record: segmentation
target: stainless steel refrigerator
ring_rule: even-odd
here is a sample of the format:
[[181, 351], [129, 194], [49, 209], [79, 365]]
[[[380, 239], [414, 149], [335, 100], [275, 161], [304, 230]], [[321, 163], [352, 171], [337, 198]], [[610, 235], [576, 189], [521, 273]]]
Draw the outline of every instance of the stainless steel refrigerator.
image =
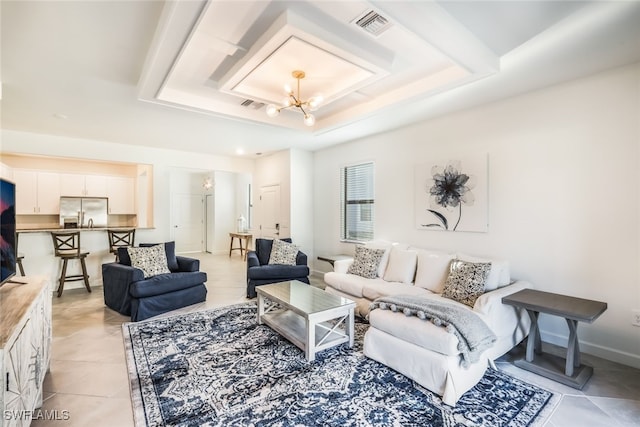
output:
[[63, 228], [94, 228], [107, 227], [108, 215], [108, 198], [70, 197], [60, 197], [60, 226]]

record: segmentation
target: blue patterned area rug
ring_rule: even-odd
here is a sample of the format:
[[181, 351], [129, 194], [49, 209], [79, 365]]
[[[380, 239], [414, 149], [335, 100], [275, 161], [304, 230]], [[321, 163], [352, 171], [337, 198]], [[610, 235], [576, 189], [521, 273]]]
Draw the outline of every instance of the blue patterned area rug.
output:
[[443, 404], [439, 397], [417, 385], [402, 375], [364, 356], [362, 352], [362, 340], [368, 324], [356, 323], [356, 343], [353, 349], [343, 345], [317, 353], [315, 362], [307, 363], [303, 352], [266, 326], [257, 324], [255, 304], [249, 303], [217, 309], [122, 325], [136, 426], [447, 426], [538, 426], [547, 418], [554, 405], [554, 396], [551, 392], [521, 381], [502, 372], [489, 369], [477, 386], [465, 394], [453, 408]]

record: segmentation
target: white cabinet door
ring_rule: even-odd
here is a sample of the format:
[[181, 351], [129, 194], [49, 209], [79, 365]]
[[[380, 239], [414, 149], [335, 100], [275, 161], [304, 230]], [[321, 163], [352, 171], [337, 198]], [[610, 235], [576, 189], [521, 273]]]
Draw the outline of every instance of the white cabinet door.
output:
[[60, 190], [60, 177], [58, 173], [42, 172], [38, 172], [38, 188], [37, 192], [38, 204], [38, 214], [59, 215]]
[[107, 177], [106, 182], [109, 211], [109, 214], [135, 214], [135, 186], [133, 178], [125, 177]]
[[64, 197], [80, 197], [84, 196], [85, 188], [85, 176], [80, 174], [75, 174], [61, 173], [60, 176], [60, 195]]
[[37, 204], [38, 206], [37, 196], [38, 192], [37, 187], [37, 173], [34, 171], [30, 171], [15, 169], [14, 172], [14, 181], [16, 185], [16, 214], [37, 214]]
[[107, 197], [107, 178], [109, 177], [98, 175], [85, 175], [85, 192], [84, 196], [93, 197]]
[[76, 197], [107, 197], [106, 185], [107, 177], [102, 175], [65, 174], [61, 174], [60, 180], [61, 192], [61, 196]]
[[16, 169], [14, 172], [14, 180], [16, 184], [16, 214], [34, 214], [59, 215], [60, 186], [58, 173], [40, 172]]

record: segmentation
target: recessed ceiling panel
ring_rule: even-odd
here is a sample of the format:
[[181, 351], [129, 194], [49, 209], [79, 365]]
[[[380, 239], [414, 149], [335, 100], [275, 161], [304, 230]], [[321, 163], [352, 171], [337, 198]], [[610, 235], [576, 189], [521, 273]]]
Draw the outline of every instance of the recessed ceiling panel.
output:
[[286, 83], [296, 91], [296, 79], [292, 77], [292, 71], [297, 70], [304, 71], [306, 75], [300, 84], [300, 96], [304, 99], [317, 95], [322, 95], [325, 100], [325, 105], [338, 98], [345, 95], [374, 75], [374, 73], [312, 44], [292, 36], [281, 45], [236, 85], [232, 88], [231, 92], [241, 96], [257, 99], [267, 102], [279, 104], [286, 95], [283, 88]]

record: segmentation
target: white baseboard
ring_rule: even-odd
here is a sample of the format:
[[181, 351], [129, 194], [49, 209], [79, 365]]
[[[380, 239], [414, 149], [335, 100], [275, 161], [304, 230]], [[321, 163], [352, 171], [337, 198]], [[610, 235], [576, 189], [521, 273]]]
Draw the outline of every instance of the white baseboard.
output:
[[[626, 352], [602, 346], [585, 341], [580, 340], [579, 344], [581, 352], [636, 368], [640, 369], [640, 356]], [[540, 330], [542, 341], [557, 345], [563, 347], [567, 347], [568, 336], [562, 335]]]

